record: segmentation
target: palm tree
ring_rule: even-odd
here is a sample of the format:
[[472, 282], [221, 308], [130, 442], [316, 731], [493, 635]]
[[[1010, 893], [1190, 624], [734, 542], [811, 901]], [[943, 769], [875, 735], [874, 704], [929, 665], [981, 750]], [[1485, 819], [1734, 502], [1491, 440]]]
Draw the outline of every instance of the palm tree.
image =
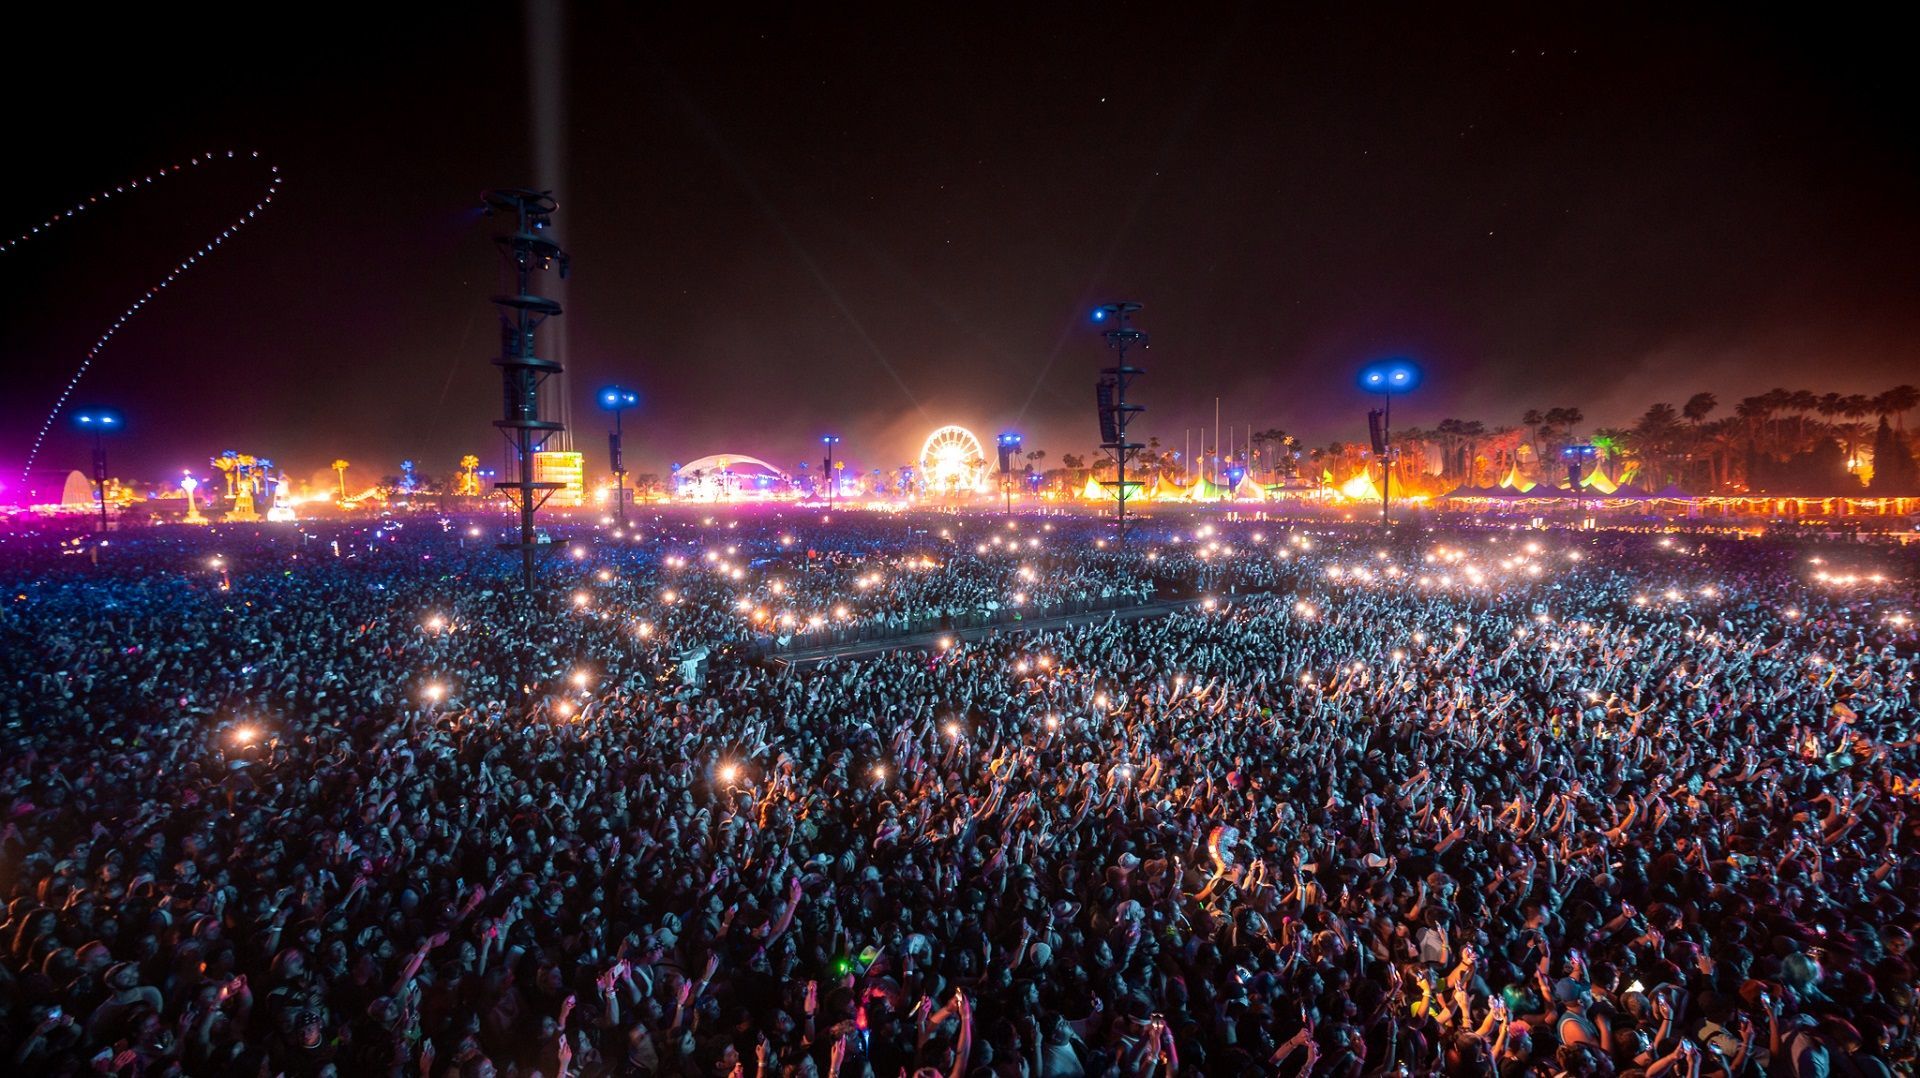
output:
[[1488, 434], [1488, 430], [1484, 422], [1479, 420], [1463, 421], [1458, 430], [1458, 435], [1465, 443], [1465, 482], [1470, 486], [1479, 485], [1477, 451], [1479, 440]]
[[1681, 414], [1692, 426], [1689, 455], [1697, 454], [1707, 462], [1709, 474], [1709, 490], [1712, 486], [1712, 462], [1702, 450], [1702, 426], [1705, 419], [1718, 405], [1717, 397], [1711, 392], [1704, 391], [1693, 394], [1682, 407]]
[[1250, 439], [1255, 446], [1265, 451], [1265, 458], [1268, 463], [1273, 482], [1278, 483], [1281, 477], [1280, 468], [1280, 461], [1284, 448], [1289, 441], [1289, 437], [1283, 429], [1275, 427], [1258, 432], [1252, 435]]
[[1693, 394], [1682, 407], [1682, 416], [1698, 427], [1717, 406], [1718, 402], [1716, 395], [1711, 392], [1704, 391]]
[[1621, 469], [1627, 445], [1633, 438], [1631, 431], [1619, 428], [1602, 427], [1594, 429], [1589, 440], [1594, 445], [1599, 456], [1598, 468], [1615, 484], [1620, 483]]
[[1648, 477], [1643, 485], [1654, 490], [1665, 483], [1667, 476], [1667, 463], [1678, 428], [1679, 414], [1671, 404], [1660, 402], [1649, 407], [1631, 430], [1632, 443], [1643, 463], [1642, 468]]
[[346, 482], [346, 472], [350, 465], [346, 459], [333, 459], [330, 467], [337, 473], [340, 495], [343, 501], [348, 497]]
[[1881, 409], [1881, 414], [1891, 416], [1897, 429], [1904, 431], [1904, 415], [1920, 405], [1920, 389], [1911, 385], [1903, 384], [1886, 391], [1874, 399], [1876, 408]]
[[1548, 421], [1546, 414], [1537, 408], [1530, 408], [1522, 415], [1521, 424], [1528, 432], [1526, 442], [1531, 449], [1536, 460], [1540, 457]]

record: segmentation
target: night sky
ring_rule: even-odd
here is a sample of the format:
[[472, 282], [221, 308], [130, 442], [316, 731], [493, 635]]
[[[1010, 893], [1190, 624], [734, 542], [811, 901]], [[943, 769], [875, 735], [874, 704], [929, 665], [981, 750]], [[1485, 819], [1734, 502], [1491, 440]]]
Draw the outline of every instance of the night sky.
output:
[[[856, 467], [897, 467], [935, 424], [961, 422], [984, 437], [1016, 425], [1053, 460], [1097, 442], [1090, 387], [1105, 355], [1086, 315], [1098, 300], [1139, 299], [1153, 341], [1136, 394], [1150, 409], [1134, 429], [1178, 446], [1184, 427], [1223, 422], [1283, 427], [1318, 443], [1366, 436], [1356, 367], [1381, 355], [1413, 356], [1428, 379], [1394, 414], [1398, 425], [1455, 416], [1511, 424], [1527, 406], [1579, 405], [1591, 424], [1626, 423], [1649, 403], [1714, 389], [1725, 407], [1772, 386], [1870, 394], [1920, 375], [1920, 218], [1901, 32], [1872, 22], [1756, 21], [1750, 9], [1675, 13], [1550, 5], [1477, 15], [1375, 6], [894, 5], [859, 15], [822, 5], [720, 23], [708, 4], [640, 15], [584, 4], [565, 20], [557, 168], [537, 168], [523, 9], [480, 4], [426, 18], [404, 6], [250, 9], [240, 20], [196, 25], [44, 7], [10, 15], [7, 235], [97, 189], [204, 150], [260, 149], [287, 177], [283, 198], [122, 332], [73, 397], [127, 413], [117, 473], [158, 478], [229, 448], [273, 457], [302, 480], [344, 455], [369, 479], [409, 456], [444, 474], [464, 451], [498, 462], [494, 228], [474, 211], [482, 188], [533, 183], [558, 189], [557, 235], [573, 255], [563, 355], [580, 446], [602, 457], [605, 425], [590, 393], [618, 379], [646, 398], [627, 423], [636, 472], [727, 450], [794, 466], [832, 429]], [[170, 180], [1, 256], [0, 470], [8, 480], [84, 348], [124, 305], [258, 195], [260, 171], [237, 167]], [[84, 468], [85, 445], [62, 420], [41, 464]]]

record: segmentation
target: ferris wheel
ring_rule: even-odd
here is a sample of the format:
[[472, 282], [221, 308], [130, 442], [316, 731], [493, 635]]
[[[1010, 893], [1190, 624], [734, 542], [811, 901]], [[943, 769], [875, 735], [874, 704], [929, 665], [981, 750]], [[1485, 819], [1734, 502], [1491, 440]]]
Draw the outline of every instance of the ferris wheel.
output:
[[919, 461], [921, 479], [926, 491], [936, 494], [972, 493], [983, 489], [987, 470], [987, 463], [982, 444], [972, 432], [958, 425], [948, 425], [933, 431], [924, 442]]

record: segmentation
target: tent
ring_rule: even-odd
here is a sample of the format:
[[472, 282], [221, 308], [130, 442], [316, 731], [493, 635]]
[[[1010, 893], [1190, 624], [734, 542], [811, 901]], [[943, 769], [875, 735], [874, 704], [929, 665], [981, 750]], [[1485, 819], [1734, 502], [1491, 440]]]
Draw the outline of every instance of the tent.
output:
[[1225, 500], [1229, 495], [1228, 489], [1218, 484], [1201, 477], [1195, 479], [1194, 483], [1184, 492], [1187, 500], [1199, 502]]
[[1590, 490], [1596, 491], [1604, 495], [1612, 495], [1619, 487], [1602, 471], [1597, 469], [1582, 481], [1582, 486]]
[[1510, 466], [1509, 473], [1499, 481], [1499, 487], [1518, 491], [1523, 493], [1532, 489], [1535, 485], [1532, 481], [1521, 475], [1516, 459]]
[[1261, 485], [1254, 481], [1250, 474], [1244, 474], [1239, 483], [1233, 488], [1232, 495], [1235, 500], [1263, 501], [1265, 493]]
[[1341, 494], [1350, 500], [1361, 501], [1381, 501], [1384, 495], [1372, 479], [1370, 473], [1362, 470], [1339, 487]]

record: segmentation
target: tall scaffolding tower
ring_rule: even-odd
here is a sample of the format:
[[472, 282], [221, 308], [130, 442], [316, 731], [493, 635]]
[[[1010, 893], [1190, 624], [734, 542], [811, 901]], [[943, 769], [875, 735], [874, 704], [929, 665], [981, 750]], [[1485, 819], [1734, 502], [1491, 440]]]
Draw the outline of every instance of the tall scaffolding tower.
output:
[[1134, 416], [1145, 410], [1145, 406], [1127, 403], [1126, 392], [1133, 378], [1145, 372], [1128, 364], [1127, 353], [1130, 348], [1147, 348], [1149, 335], [1131, 325], [1130, 319], [1143, 306], [1135, 302], [1117, 302], [1103, 305], [1095, 309], [1094, 320], [1106, 326], [1102, 335], [1116, 356], [1114, 366], [1103, 369], [1096, 390], [1103, 449], [1109, 453], [1116, 465], [1116, 542], [1124, 544], [1126, 536], [1126, 507], [1133, 488], [1142, 485], [1127, 479], [1126, 463], [1145, 446], [1127, 440], [1127, 428]]
[[513, 448], [516, 478], [494, 484], [515, 504], [520, 516], [519, 542], [501, 544], [499, 549], [520, 551], [525, 592], [530, 601], [534, 593], [535, 561], [538, 551], [535, 512], [563, 484], [535, 480], [535, 454], [565, 423], [541, 418], [540, 391], [544, 381], [562, 371], [560, 362], [539, 357], [535, 344], [536, 331], [547, 318], [563, 313], [557, 301], [532, 293], [534, 273], [557, 268], [562, 279], [568, 274], [569, 258], [559, 245], [544, 235], [557, 205], [549, 192], [524, 189], [497, 189], [482, 195], [488, 213], [512, 213], [514, 230], [496, 238], [507, 267], [512, 292], [492, 297], [501, 317], [501, 354], [492, 362], [501, 369], [503, 385], [503, 418], [494, 423]]

